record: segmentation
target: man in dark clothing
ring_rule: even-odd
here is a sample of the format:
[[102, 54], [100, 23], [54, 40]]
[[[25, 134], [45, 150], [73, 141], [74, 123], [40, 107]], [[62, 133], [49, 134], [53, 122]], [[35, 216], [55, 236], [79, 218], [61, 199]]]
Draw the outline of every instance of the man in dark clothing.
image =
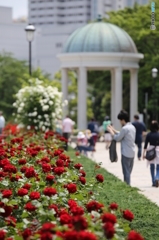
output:
[[144, 123], [140, 121], [139, 122], [139, 117], [140, 116], [136, 115], [134, 117], [134, 122], [132, 123], [136, 129], [136, 133], [135, 144], [137, 145], [138, 149], [138, 160], [141, 160], [142, 148], [142, 138], [143, 132], [146, 132], [146, 127]]

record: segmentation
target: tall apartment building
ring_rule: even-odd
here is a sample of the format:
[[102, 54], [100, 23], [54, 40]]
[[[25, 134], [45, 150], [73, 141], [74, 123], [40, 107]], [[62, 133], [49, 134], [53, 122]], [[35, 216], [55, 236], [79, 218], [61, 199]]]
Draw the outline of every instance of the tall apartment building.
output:
[[133, 7], [134, 3], [136, 2], [140, 4], [147, 4], [150, 0], [29, 0], [29, 22], [36, 26], [50, 25], [54, 26], [71, 25], [82, 25], [86, 23], [90, 20], [93, 20], [97, 18], [98, 14], [101, 14], [104, 18], [109, 11], [116, 11], [122, 9], [126, 7]]

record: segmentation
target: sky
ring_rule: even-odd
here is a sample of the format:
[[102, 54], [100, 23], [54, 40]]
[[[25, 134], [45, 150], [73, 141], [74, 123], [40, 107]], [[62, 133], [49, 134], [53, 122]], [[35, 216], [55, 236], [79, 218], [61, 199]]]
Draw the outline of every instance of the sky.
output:
[[13, 17], [14, 19], [19, 17], [26, 16], [27, 16], [28, 9], [27, 0], [0, 0], [0, 6], [12, 7], [13, 8], [12, 13], [13, 11]]

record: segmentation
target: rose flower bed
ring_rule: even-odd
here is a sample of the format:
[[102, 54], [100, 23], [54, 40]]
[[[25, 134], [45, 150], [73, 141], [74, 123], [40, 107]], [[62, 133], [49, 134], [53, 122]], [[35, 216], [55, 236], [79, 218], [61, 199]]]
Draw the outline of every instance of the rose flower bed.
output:
[[[102, 175], [97, 173], [98, 166], [91, 171], [95, 173], [91, 180], [87, 182], [86, 177], [86, 173], [80, 163], [74, 163], [72, 159], [66, 155], [62, 148], [65, 139], [52, 132], [42, 133], [25, 132], [17, 134], [19, 136], [9, 136], [5, 141], [0, 143], [0, 240], [30, 240], [34, 239], [49, 240], [86, 240], [109, 239], [144, 240], [144, 238], [138, 233], [130, 229], [129, 225], [135, 216], [128, 210], [121, 210], [116, 203], [112, 203], [108, 206], [104, 206], [103, 203], [96, 201], [96, 194], [98, 194], [98, 188], [102, 188], [102, 184], [104, 184], [104, 179]], [[121, 215], [119, 222], [116, 216], [117, 213]], [[122, 232], [126, 233], [127, 237], [122, 238]]]

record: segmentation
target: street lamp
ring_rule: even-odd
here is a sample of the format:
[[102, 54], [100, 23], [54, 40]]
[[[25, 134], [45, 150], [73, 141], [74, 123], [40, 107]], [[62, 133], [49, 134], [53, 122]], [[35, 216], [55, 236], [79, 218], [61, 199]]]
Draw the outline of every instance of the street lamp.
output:
[[29, 24], [25, 29], [26, 33], [26, 37], [29, 43], [29, 71], [30, 77], [32, 75], [32, 71], [31, 60], [32, 60], [31, 55], [31, 44], [34, 38], [35, 27], [31, 24]]
[[153, 119], [156, 120], [157, 120], [157, 115], [158, 117], [157, 113], [157, 109], [156, 94], [156, 82], [155, 78], [157, 77], [158, 71], [156, 68], [153, 68], [152, 71], [152, 76], [154, 80], [154, 91], [153, 89], [154, 97], [154, 106]]

